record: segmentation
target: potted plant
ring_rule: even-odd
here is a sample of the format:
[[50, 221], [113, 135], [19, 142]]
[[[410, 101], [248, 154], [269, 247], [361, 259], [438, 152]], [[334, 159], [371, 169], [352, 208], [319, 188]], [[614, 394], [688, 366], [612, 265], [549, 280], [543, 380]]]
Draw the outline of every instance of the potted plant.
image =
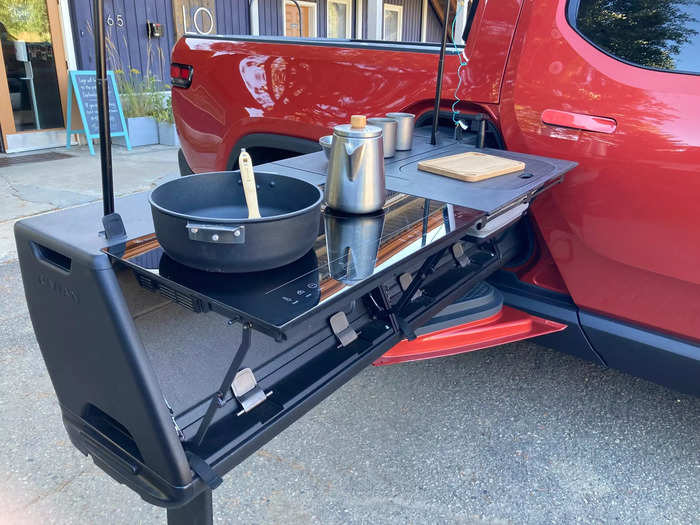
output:
[[[158, 126], [154, 116], [162, 107], [162, 96], [159, 92], [159, 80], [151, 74], [141, 74], [138, 70], [131, 68], [128, 74], [121, 70], [116, 70], [118, 88], [120, 93], [131, 146], [138, 146], [158, 144]], [[114, 142], [123, 145], [126, 141], [121, 137], [115, 137]]]
[[167, 97], [163, 106], [159, 109], [155, 115], [155, 117], [158, 123], [159, 139], [160, 144], [171, 146], [179, 146], [180, 143], [173, 117], [172, 105], [172, 101], [171, 97]]

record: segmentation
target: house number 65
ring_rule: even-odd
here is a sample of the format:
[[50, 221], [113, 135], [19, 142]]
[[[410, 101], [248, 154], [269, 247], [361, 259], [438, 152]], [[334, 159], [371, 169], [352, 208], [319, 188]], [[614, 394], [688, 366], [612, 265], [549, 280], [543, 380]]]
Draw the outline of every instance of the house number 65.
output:
[[[119, 14], [116, 17], [116, 24], [118, 27], [122, 27], [126, 24], [124, 20], [123, 15]], [[106, 20], [107, 25], [109, 26], [113, 26], [115, 25], [115, 21], [111, 14], [109, 15]]]

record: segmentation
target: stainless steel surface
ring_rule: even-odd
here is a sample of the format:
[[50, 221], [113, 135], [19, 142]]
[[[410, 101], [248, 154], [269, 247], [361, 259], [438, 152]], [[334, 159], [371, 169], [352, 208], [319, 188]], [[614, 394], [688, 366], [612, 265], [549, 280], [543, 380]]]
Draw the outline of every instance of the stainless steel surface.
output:
[[387, 117], [376, 117], [367, 119], [367, 123], [374, 126], [380, 127], [382, 131], [384, 154], [384, 158], [390, 158], [394, 156], [396, 151], [396, 139], [398, 122], [394, 119]]
[[332, 135], [328, 135], [320, 138], [319, 141], [320, 146], [321, 146], [326, 157], [328, 159], [330, 158], [330, 154], [332, 143], [333, 137]]
[[383, 144], [380, 127], [368, 126], [361, 128], [352, 128], [349, 124], [335, 126], [328, 168], [328, 173], [325, 188], [325, 202], [331, 209], [351, 213], [368, 213], [379, 211], [384, 205], [386, 198], [386, 188], [383, 157]]
[[350, 124], [342, 124], [334, 127], [334, 132], [333, 136], [335, 137], [342, 136], [340, 137], [359, 138], [369, 138], [381, 136], [381, 128], [369, 125], [359, 128], [354, 127]]
[[194, 223], [188, 222], [186, 226], [189, 239], [197, 241], [224, 244], [241, 244], [245, 243], [245, 225], [234, 226], [221, 224]]
[[415, 115], [410, 113], [393, 112], [386, 115], [386, 116], [397, 121], [396, 151], [406, 151], [411, 150], [413, 142], [413, 135], [415, 123]]
[[522, 217], [529, 207], [529, 203], [520, 203], [506, 211], [495, 216], [488, 216], [479, 220], [476, 224], [469, 228], [469, 235], [473, 237], [484, 238], [488, 238], [509, 226]]
[[330, 273], [333, 278], [345, 284], [353, 284], [362, 280], [371, 275], [374, 271], [384, 223], [384, 213], [357, 216], [337, 215], [326, 213], [324, 219], [326, 244]]

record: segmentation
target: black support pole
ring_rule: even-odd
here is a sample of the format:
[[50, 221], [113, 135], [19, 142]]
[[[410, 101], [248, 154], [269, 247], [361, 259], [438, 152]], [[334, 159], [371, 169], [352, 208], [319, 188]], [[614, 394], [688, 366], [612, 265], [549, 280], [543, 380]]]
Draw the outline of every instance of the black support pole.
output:
[[206, 489], [206, 490], [182, 507], [167, 509], [167, 525], [212, 525], [213, 521], [213, 512], [212, 489]]
[[444, 60], [446, 49], [449, 22], [450, 0], [445, 0], [445, 4], [444, 13], [445, 11], [443, 33], [439, 58], [436, 86], [435, 103], [432, 129], [431, 134], [430, 145], [437, 145], [437, 137], [442, 86], [444, 65]]
[[94, 0], [94, 28], [95, 46], [96, 80], [99, 126], [102, 187], [104, 216], [114, 213], [114, 196], [112, 162], [109, 114], [108, 85], [105, 51], [104, 20], [103, 0]]

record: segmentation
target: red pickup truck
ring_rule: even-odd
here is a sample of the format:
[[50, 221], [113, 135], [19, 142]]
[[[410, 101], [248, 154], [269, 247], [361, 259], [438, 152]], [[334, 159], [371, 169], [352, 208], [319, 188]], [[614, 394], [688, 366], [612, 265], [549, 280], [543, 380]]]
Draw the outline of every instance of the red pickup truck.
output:
[[[504, 297], [506, 309], [485, 319], [427, 334], [388, 353], [385, 362], [431, 357], [491, 346], [537, 333], [517, 326], [515, 310], [564, 324], [568, 329], [539, 338], [543, 344], [700, 396], [700, 219], [697, 208], [700, 185], [700, 8], [697, 2], [667, 0], [659, 3], [585, 0], [509, 0], [472, 2], [464, 49], [449, 46], [445, 64], [441, 123], [450, 127], [453, 102], [462, 119], [478, 130], [483, 118], [487, 146], [577, 161], [579, 165], [562, 183], [535, 201], [526, 220], [530, 250], [515, 267], [500, 272], [489, 281]], [[416, 113], [418, 125], [427, 125], [432, 117], [439, 46], [428, 44], [263, 37], [187, 36], [178, 42], [172, 54], [173, 109], [182, 144], [180, 163], [182, 174], [235, 169], [239, 150], [245, 146], [258, 163], [319, 150], [317, 139], [355, 113], [380, 116], [391, 110]], [[461, 53], [469, 59], [466, 67], [457, 73]]]

